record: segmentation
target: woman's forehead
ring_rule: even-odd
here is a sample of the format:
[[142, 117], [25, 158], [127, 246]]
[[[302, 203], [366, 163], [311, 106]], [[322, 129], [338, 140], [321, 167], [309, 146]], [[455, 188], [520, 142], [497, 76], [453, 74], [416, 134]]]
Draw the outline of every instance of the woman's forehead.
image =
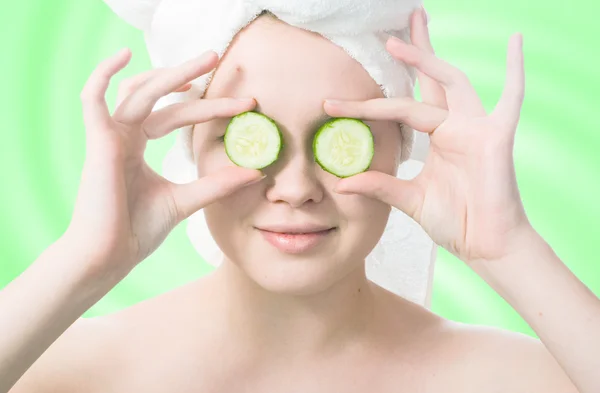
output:
[[[341, 48], [317, 34], [300, 29], [272, 19], [256, 21], [238, 34], [221, 60], [204, 97], [208, 99], [223, 97], [254, 97], [257, 102], [256, 110], [272, 118], [281, 126], [302, 138], [315, 130], [330, 117], [324, 112], [323, 99], [365, 100], [384, 97], [381, 89], [364, 68]], [[202, 126], [208, 134], [212, 128], [220, 133], [230, 119], [215, 119]], [[393, 128], [386, 122], [370, 122], [374, 129]]]
[[263, 17], [258, 19], [238, 33], [220, 62], [210, 84], [205, 98], [255, 96], [264, 108], [285, 101], [287, 106], [322, 105], [323, 99], [331, 98], [360, 100], [383, 97], [381, 89], [364, 68], [341, 48], [320, 35], [291, 26], [279, 21]]

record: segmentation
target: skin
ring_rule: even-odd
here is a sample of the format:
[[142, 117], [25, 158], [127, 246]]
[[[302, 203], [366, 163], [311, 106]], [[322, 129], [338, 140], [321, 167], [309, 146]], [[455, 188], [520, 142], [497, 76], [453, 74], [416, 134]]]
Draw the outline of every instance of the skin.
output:
[[[312, 140], [319, 126], [325, 122], [323, 102], [326, 97], [335, 96], [360, 100], [383, 97], [381, 91], [364, 69], [341, 49], [315, 34], [309, 34], [264, 16], [238, 35], [216, 72], [204, 98], [254, 96], [257, 102], [256, 110], [276, 120], [283, 134], [285, 146], [276, 162], [262, 171], [268, 177], [261, 182], [245, 188], [206, 207], [204, 213], [214, 238], [227, 257], [222, 273], [224, 282], [229, 282], [229, 274], [251, 279], [247, 285], [257, 285], [256, 297], [272, 298], [271, 294], [286, 295], [280, 299], [292, 299], [288, 295], [316, 295], [332, 287], [346, 277], [358, 279], [366, 257], [382, 235], [391, 207], [377, 200], [361, 197], [350, 198], [332, 192], [338, 178], [317, 167], [313, 157]], [[289, 255], [281, 253], [265, 242], [254, 227], [294, 223], [311, 223], [338, 228], [318, 249], [302, 255]], [[194, 129], [194, 147], [199, 176], [204, 176], [231, 165], [221, 140], [229, 119], [220, 119], [196, 125]], [[375, 154], [371, 168], [393, 175], [400, 150], [401, 136], [394, 121], [369, 121], [375, 139]], [[281, 90], [286, 92], [285, 99], [281, 98]]]
[[[382, 234], [392, 202], [410, 212], [413, 205], [385, 199], [398, 184], [387, 186], [385, 195], [377, 197], [358, 176], [343, 182], [320, 169], [311, 159], [311, 137], [319, 125], [310, 121], [334, 112], [367, 112], [367, 108], [322, 106], [327, 97], [367, 103], [382, 97], [380, 90], [362, 68], [337, 47], [315, 35], [263, 17], [241, 32], [221, 62], [205, 98], [255, 96], [258, 109], [279, 123], [288, 146], [278, 162], [265, 170], [266, 180], [238, 190], [204, 209], [212, 234], [226, 255], [225, 262], [210, 275], [111, 315], [78, 321], [43, 355], [13, 392], [43, 391], [33, 389], [35, 379], [64, 392], [146, 391], [209, 392], [249, 391], [290, 392], [372, 391], [383, 392], [577, 392], [569, 378], [539, 339], [484, 326], [470, 326], [446, 320], [367, 281], [363, 269], [364, 259]], [[338, 226], [334, 235], [312, 252], [294, 256], [277, 253], [255, 233], [252, 226], [303, 221]], [[194, 150], [200, 176], [208, 176], [229, 165], [220, 140], [228, 119], [217, 119], [195, 126]], [[368, 113], [376, 141], [373, 171], [382, 177], [393, 173], [398, 158], [400, 138], [395, 122], [379, 108], [379, 116]], [[528, 254], [504, 254], [496, 260], [509, 267], [530, 258], [551, 258], [539, 239], [534, 240]], [[439, 120], [446, 103], [431, 94], [442, 111], [432, 112], [423, 122]], [[505, 275], [497, 266], [482, 273], [490, 282]], [[342, 186], [349, 194], [337, 193]], [[419, 14], [411, 19], [414, 28]], [[468, 262], [483, 262], [475, 257]]]

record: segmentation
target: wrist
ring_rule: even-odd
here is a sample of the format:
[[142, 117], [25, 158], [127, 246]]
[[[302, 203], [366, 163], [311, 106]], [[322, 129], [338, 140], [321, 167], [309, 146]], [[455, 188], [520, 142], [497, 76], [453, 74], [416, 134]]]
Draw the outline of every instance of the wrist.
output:
[[56, 270], [60, 271], [66, 280], [69, 280], [76, 285], [76, 289], [82, 290], [86, 292], [91, 296], [103, 296], [127, 275], [131, 269], [113, 269], [114, 264], [107, 263], [106, 259], [103, 255], [98, 255], [86, 248], [77, 238], [65, 233], [46, 251], [52, 255], [47, 258], [48, 262], [56, 266]]
[[548, 246], [544, 239], [541, 236], [528, 222], [514, 229], [507, 235], [505, 240], [502, 243], [502, 252], [498, 252], [497, 257], [491, 258], [479, 258], [472, 261], [470, 265], [474, 268], [480, 267], [488, 265], [504, 263], [511, 260], [523, 258], [524, 254], [531, 254], [532, 250], [542, 247]]
[[529, 282], [550, 269], [554, 271], [561, 268], [562, 262], [556, 255], [551, 247], [532, 226], [520, 228], [515, 234], [509, 251], [501, 257], [494, 259], [479, 260], [470, 265], [474, 271], [504, 297], [511, 288], [515, 288], [521, 281]]

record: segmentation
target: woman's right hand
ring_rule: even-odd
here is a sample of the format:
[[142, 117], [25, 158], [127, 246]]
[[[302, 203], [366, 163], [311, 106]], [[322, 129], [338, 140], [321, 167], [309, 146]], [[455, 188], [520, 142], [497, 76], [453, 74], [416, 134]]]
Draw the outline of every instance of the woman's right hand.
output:
[[231, 117], [254, 108], [256, 104], [255, 99], [241, 100], [232, 98], [202, 99], [171, 105], [156, 111], [151, 111], [159, 98], [175, 91], [185, 91], [190, 81], [212, 70], [218, 62], [218, 55], [211, 51], [176, 67], [154, 69], [135, 76], [120, 84], [115, 114], [110, 115], [105, 99], [105, 93], [112, 77], [129, 62], [131, 53], [127, 48], [112, 57], [101, 62], [93, 72], [81, 92], [81, 97], [86, 134], [86, 157], [72, 219], [64, 236], [89, 258], [91, 274], [124, 277], [140, 262], [154, 252], [176, 225], [203, 207], [261, 178], [261, 171], [232, 166], [187, 184], [174, 184], [152, 170], [144, 160], [144, 153], [148, 140], [160, 138], [185, 125], [192, 125], [220, 117]]

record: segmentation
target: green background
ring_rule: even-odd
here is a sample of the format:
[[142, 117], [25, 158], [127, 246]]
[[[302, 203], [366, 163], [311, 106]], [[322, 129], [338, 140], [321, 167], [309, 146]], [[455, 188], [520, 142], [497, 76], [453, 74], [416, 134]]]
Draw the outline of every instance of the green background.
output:
[[[590, 0], [579, 2], [579, 7], [536, 0], [479, 1], [475, 0], [426, 0], [425, 4], [431, 16], [431, 36], [438, 55], [466, 72], [489, 110], [493, 108], [503, 88], [508, 37], [515, 32], [523, 32], [526, 69], [526, 94], [514, 154], [519, 185], [527, 212], [533, 224], [575, 274], [596, 293], [600, 295], [600, 270], [597, 247], [600, 212], [597, 196], [600, 192], [600, 122], [596, 115], [600, 85], [598, 71], [600, 26], [595, 19], [600, 12], [600, 3]], [[0, 16], [0, 44], [4, 52], [0, 59], [0, 108], [2, 132], [0, 147], [1, 183], [0, 202], [0, 287], [4, 287], [31, 264], [67, 228], [73, 208], [84, 158], [85, 139], [79, 96], [86, 79], [99, 62], [123, 47], [130, 47], [134, 55], [130, 64], [115, 77], [107, 96], [109, 106], [113, 109], [117, 81], [150, 68], [142, 34], [115, 16], [102, 1], [27, 0], [4, 4]], [[469, 323], [493, 325], [534, 335], [520, 316], [481, 279], [460, 261], [441, 248], [435, 271], [433, 310], [445, 317]], [[175, 229], [162, 246], [83, 316], [89, 317], [108, 313], [177, 287], [213, 269], [200, 258], [187, 238], [184, 223]], [[175, 133], [149, 143], [146, 157], [152, 167], [159, 172], [164, 155], [174, 142]]]

